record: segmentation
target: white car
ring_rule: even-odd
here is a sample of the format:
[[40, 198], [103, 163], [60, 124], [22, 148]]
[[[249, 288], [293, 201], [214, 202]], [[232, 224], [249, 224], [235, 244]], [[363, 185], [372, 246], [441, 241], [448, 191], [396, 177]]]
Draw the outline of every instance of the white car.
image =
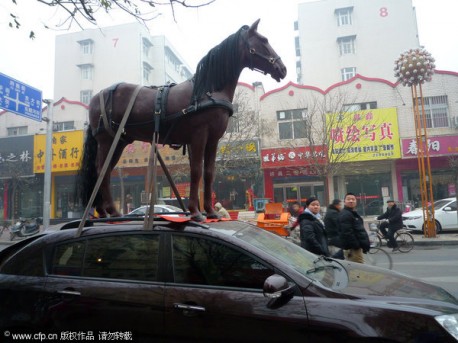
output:
[[[456, 199], [455, 197], [449, 198], [438, 200], [434, 203], [435, 214], [436, 228], [436, 232], [440, 232], [443, 230], [458, 230], [457, 205]], [[422, 209], [421, 208], [402, 214], [403, 224], [409, 229], [423, 231], [423, 223], [424, 225]], [[427, 208], [431, 209], [431, 205]]]
[[[179, 216], [185, 213], [183, 210], [177, 207], [170, 205], [162, 204], [158, 204], [160, 205], [154, 205], [154, 212], [155, 214], [159, 214], [175, 216]], [[144, 217], [146, 212], [148, 211], [149, 206], [145, 205], [140, 207], [139, 207], [128, 213], [126, 216], [139, 217]]]

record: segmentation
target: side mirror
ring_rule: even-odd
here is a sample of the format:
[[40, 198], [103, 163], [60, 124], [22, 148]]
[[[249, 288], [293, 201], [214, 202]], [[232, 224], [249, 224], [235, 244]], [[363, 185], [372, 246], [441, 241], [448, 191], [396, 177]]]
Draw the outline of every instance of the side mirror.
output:
[[271, 309], [275, 309], [280, 307], [289, 302], [294, 295], [294, 285], [291, 285], [283, 276], [276, 274], [269, 277], [265, 280], [263, 288], [263, 292], [264, 296], [270, 299], [267, 305], [267, 307]]

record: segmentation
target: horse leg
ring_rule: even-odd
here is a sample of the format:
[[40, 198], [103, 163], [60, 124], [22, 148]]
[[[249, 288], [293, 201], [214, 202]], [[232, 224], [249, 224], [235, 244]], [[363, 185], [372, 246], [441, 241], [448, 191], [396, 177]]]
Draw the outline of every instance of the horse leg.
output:
[[190, 169], [190, 191], [188, 207], [192, 220], [199, 222], [205, 221], [205, 217], [201, 213], [199, 210], [199, 195], [198, 197], [199, 189], [199, 185], [202, 175], [202, 166], [204, 145], [200, 142], [194, 142], [188, 149], [189, 153]]
[[215, 176], [215, 164], [217, 152], [218, 141], [214, 142], [208, 142], [205, 149], [204, 166], [204, 209], [207, 214], [207, 218], [214, 219], [218, 219], [222, 217], [215, 212], [212, 203], [212, 188]]

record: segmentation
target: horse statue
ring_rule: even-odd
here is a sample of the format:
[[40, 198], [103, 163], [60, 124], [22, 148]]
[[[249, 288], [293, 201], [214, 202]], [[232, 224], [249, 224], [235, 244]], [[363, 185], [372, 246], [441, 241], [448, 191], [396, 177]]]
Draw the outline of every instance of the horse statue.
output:
[[110, 175], [126, 146], [136, 140], [151, 142], [154, 133], [158, 133], [158, 143], [176, 147], [183, 146], [188, 148], [190, 164], [190, 191], [188, 207], [192, 220], [199, 221], [205, 220], [199, 209], [198, 188], [203, 172], [204, 188], [204, 209], [208, 218], [219, 218], [211, 205], [212, 186], [214, 179], [215, 163], [218, 142], [226, 130], [229, 118], [232, 114], [232, 102], [240, 73], [246, 67], [268, 74], [278, 82], [286, 76], [286, 68], [266, 38], [257, 32], [259, 19], [250, 26], [244, 26], [208, 52], [198, 64], [196, 73], [193, 78], [179, 84], [171, 84], [160, 87], [142, 87], [132, 84], [122, 83], [103, 90], [92, 98], [89, 107], [89, 123], [83, 150], [78, 186], [83, 205], [87, 206], [118, 128], [122, 127], [122, 133], [113, 154], [94, 201], [94, 206], [101, 217], [115, 217], [121, 215], [115, 207], [110, 190]]

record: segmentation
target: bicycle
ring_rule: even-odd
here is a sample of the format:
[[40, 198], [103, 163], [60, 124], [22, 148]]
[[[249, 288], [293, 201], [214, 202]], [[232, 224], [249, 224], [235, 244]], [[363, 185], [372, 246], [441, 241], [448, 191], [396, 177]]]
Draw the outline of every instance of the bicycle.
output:
[[[399, 251], [403, 253], [407, 253], [411, 251], [414, 247], [414, 239], [407, 228], [403, 228], [395, 231], [394, 237], [396, 240]], [[376, 237], [374, 239], [374, 248], [379, 248], [383, 245], [383, 240], [387, 241], [387, 238], [383, 236], [380, 230], [380, 220], [378, 223], [374, 222], [370, 223], [369, 226], [370, 231], [375, 233]]]

